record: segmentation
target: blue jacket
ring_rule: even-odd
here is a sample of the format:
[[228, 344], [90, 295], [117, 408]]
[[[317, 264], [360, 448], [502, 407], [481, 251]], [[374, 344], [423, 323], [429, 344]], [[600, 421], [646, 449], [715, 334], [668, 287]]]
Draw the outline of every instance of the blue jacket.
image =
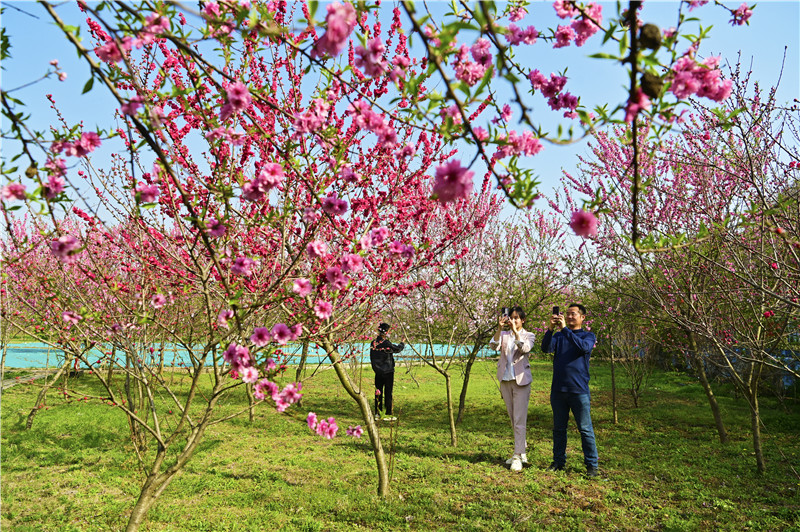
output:
[[596, 342], [596, 337], [594, 333], [583, 329], [573, 330], [566, 327], [555, 333], [549, 330], [545, 334], [542, 340], [541, 348], [544, 353], [554, 353], [551, 392], [564, 392], [584, 394], [589, 394], [589, 365], [591, 352]]

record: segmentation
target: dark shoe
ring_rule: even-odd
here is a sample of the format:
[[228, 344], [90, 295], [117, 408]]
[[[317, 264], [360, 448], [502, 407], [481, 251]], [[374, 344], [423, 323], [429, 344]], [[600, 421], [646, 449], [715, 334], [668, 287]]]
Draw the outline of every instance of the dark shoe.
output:
[[592, 466], [588, 466], [587, 469], [586, 476], [590, 478], [594, 478], [599, 477], [599, 471], [597, 467]]
[[547, 469], [547, 471], [552, 472], [559, 471], [563, 471], [565, 468], [564, 464], [557, 464], [554, 462], [550, 464], [550, 465]]

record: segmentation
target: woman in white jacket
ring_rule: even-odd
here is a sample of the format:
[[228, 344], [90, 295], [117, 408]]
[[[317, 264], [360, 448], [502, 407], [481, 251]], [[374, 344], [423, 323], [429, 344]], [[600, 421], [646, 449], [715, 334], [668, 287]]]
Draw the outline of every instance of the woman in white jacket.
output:
[[498, 328], [489, 345], [500, 352], [498, 362], [497, 377], [500, 383], [500, 388], [514, 432], [514, 449], [512, 457], [507, 461], [512, 471], [518, 472], [522, 470], [523, 463], [527, 463], [526, 448], [527, 417], [532, 378], [528, 356], [534, 344], [535, 338], [534, 334], [525, 330], [523, 326], [526, 315], [523, 309], [518, 306], [510, 309], [510, 313], [501, 315], [498, 320]]

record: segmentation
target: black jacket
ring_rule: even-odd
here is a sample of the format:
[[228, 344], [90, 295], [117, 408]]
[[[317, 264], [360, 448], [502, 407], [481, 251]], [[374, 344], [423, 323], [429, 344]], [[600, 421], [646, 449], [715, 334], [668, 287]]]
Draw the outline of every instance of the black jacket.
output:
[[370, 360], [372, 368], [375, 373], [390, 373], [394, 372], [395, 362], [393, 354], [401, 351], [405, 348], [402, 342], [396, 345], [391, 343], [388, 339], [379, 337], [371, 342], [370, 356]]

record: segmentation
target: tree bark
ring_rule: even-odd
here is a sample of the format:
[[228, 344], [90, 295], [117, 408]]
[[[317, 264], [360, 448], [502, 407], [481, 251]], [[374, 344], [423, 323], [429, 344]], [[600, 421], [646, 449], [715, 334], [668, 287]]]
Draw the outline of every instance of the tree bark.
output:
[[323, 341], [323, 346], [332, 362], [335, 373], [346, 392], [355, 400], [360, 410], [372, 445], [378, 473], [378, 496], [383, 497], [389, 494], [389, 480], [387, 460], [382, 444], [380, 436], [371, 408], [369, 400], [360, 390], [356, 391], [351, 380], [344, 367], [338, 352], [327, 339]]
[[39, 393], [35, 404], [28, 416], [26, 422], [26, 430], [30, 430], [32, 426], [35, 415], [43, 404], [47, 393], [54, 383], [56, 383], [63, 373], [68, 370], [70, 362], [67, 360], [59, 369], [51, 381], [47, 381]]
[[446, 383], [447, 408], [451, 438], [451, 445], [456, 448], [457, 444], [457, 435], [452, 397], [451, 376], [446, 372], [443, 373]]
[[481, 343], [476, 343], [473, 347], [472, 351], [466, 363], [464, 377], [459, 398], [458, 413], [455, 422], [456, 424], [460, 424], [463, 420], [463, 415], [465, 408], [465, 403], [468, 386], [472, 368], [477, 356], [477, 354], [483, 346]]
[[706, 394], [714, 419], [720, 442], [724, 444], [728, 442], [728, 437], [718, 404], [706, 374], [703, 362], [697, 350], [697, 344], [693, 333], [690, 331], [687, 332], [692, 360], [697, 372], [702, 386]]

